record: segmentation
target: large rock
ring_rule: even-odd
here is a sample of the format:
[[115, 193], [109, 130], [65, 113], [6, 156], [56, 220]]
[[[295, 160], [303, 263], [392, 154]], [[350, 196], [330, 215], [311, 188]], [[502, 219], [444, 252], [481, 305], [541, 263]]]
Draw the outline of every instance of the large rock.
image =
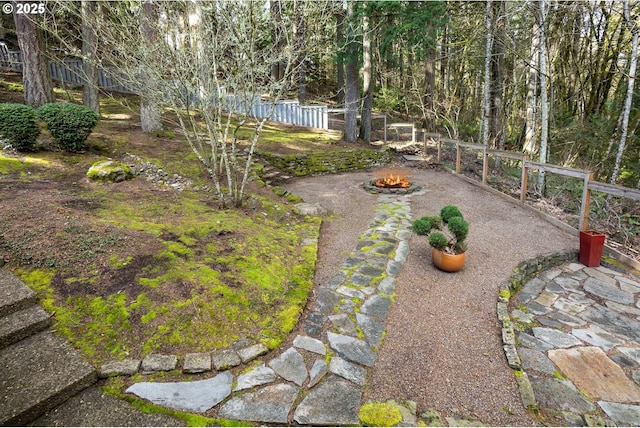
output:
[[327, 210], [325, 209], [317, 203], [313, 204], [309, 203], [299, 203], [293, 206], [293, 211], [299, 215], [310, 216], [321, 216], [326, 214]]
[[91, 180], [107, 182], [120, 182], [134, 178], [133, 177], [133, 173], [127, 165], [113, 160], [103, 160], [95, 163], [88, 169], [86, 176]]

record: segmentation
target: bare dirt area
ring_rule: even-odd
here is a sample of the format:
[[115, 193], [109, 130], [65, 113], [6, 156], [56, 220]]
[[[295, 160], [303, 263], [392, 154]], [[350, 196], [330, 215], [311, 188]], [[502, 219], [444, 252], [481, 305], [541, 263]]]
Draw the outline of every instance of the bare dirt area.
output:
[[[412, 168], [405, 164], [397, 164], [392, 167], [405, 172], [428, 191], [423, 195], [410, 197], [413, 217], [437, 214], [441, 207], [448, 204], [458, 205], [470, 224], [469, 246], [466, 265], [461, 272], [451, 274], [438, 271], [430, 262], [430, 251], [426, 238], [415, 235], [410, 240], [411, 251], [396, 284], [397, 295], [386, 322], [386, 335], [367, 383], [364, 400], [402, 399], [416, 401], [419, 413], [433, 407], [445, 416], [460, 416], [472, 418], [494, 426], [520, 426], [543, 425], [544, 421], [535, 418], [523, 408], [512, 369], [508, 367], [502, 346], [501, 328], [496, 315], [496, 306], [500, 283], [510, 277], [518, 263], [540, 254], [578, 248], [577, 238], [559, 229], [513, 202], [487, 192], [450, 174], [436, 169]], [[358, 184], [382, 175], [380, 170], [300, 179], [287, 185], [287, 189], [302, 196], [307, 202], [318, 202], [332, 212], [332, 216], [323, 224], [315, 286], [321, 285], [335, 273], [372, 219], [377, 196], [366, 193]]]

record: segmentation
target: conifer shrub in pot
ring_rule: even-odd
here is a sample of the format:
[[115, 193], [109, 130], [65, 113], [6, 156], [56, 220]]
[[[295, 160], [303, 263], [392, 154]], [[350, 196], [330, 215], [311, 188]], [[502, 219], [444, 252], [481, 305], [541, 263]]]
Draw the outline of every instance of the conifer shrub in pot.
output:
[[455, 272], [460, 270], [464, 264], [467, 247], [466, 241], [469, 230], [469, 225], [458, 208], [453, 205], [447, 205], [440, 210], [439, 216], [424, 216], [415, 220], [412, 224], [413, 231], [420, 235], [428, 236], [428, 240], [429, 244], [432, 248], [432, 260], [435, 266], [439, 269], [448, 272]]
[[98, 115], [90, 109], [82, 105], [70, 103], [49, 103], [42, 106], [38, 109], [38, 115], [46, 124], [55, 142], [63, 149], [70, 152], [77, 152], [85, 149], [85, 142], [89, 135], [97, 124], [99, 119]]
[[34, 151], [36, 140], [40, 132], [40, 128], [37, 123], [37, 115], [36, 110], [29, 106], [21, 104], [9, 103], [1, 103], [0, 108], [0, 147], [7, 144], [12, 148], [19, 151]]

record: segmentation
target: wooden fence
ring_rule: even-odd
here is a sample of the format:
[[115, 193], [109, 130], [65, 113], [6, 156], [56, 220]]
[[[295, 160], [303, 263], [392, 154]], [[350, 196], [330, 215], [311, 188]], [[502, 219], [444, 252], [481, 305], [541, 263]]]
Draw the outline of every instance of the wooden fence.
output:
[[520, 195], [520, 201], [525, 204], [527, 197], [527, 190], [529, 173], [533, 170], [542, 171], [582, 180], [583, 188], [579, 214], [579, 230], [588, 230], [589, 211], [591, 200], [591, 192], [595, 191], [615, 196], [631, 199], [635, 201], [640, 201], [640, 191], [638, 190], [596, 181], [594, 179], [594, 173], [590, 171], [534, 162], [529, 160], [529, 155], [521, 153], [490, 149], [484, 145], [468, 143], [453, 139], [441, 138], [439, 134], [424, 133], [424, 151], [425, 155], [429, 141], [437, 145], [437, 156], [438, 162], [442, 162], [442, 148], [443, 144], [455, 145], [456, 153], [456, 162], [455, 171], [457, 175], [461, 173], [462, 148], [467, 148], [478, 152], [482, 159], [482, 173], [481, 184], [488, 187], [487, 182], [489, 167], [489, 156], [513, 159], [521, 162]]

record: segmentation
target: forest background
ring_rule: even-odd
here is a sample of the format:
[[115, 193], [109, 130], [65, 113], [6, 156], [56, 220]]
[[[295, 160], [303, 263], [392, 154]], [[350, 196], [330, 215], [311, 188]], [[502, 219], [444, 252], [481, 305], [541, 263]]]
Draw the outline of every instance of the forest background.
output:
[[[422, 121], [427, 131], [503, 149], [528, 152], [534, 160], [594, 170], [597, 179], [636, 188], [640, 180], [640, 166], [636, 130], [640, 121], [637, 92], [633, 88], [637, 42], [638, 2], [616, 1], [401, 1], [319, 2], [272, 0], [261, 5], [255, 23], [263, 47], [270, 50], [270, 75], [277, 82], [288, 81], [283, 96], [299, 98], [301, 102], [322, 102], [346, 107], [345, 139], [371, 138], [367, 126], [372, 109]], [[81, 2], [47, 2], [47, 7], [56, 18], [41, 26], [41, 47], [49, 58], [74, 54], [88, 56], [81, 46], [88, 33], [82, 26]], [[111, 21], [121, 21], [120, 13], [134, 8], [136, 2], [86, 2], [94, 15], [96, 37], [93, 55], [101, 64], [118, 63], [111, 50], [115, 34], [105, 32]], [[190, 30], [189, 19], [204, 2], [160, 2], [154, 6], [183, 13], [184, 20], [175, 21], [174, 38]], [[19, 47], [13, 17], [3, 13], [0, 35], [11, 49]], [[286, 61], [281, 57], [287, 49], [297, 57], [285, 74]], [[349, 111], [363, 116], [356, 136], [356, 123]], [[45, 15], [17, 16], [43, 22]]]

